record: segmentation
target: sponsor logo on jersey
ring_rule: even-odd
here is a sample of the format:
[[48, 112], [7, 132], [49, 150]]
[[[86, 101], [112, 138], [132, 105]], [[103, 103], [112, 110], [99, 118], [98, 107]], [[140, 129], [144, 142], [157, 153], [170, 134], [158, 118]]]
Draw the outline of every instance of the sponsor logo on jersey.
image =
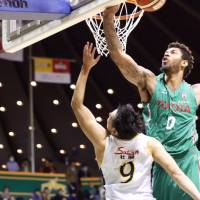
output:
[[115, 153], [114, 151], [114, 154], [120, 155], [120, 158], [125, 159], [125, 156], [128, 156], [128, 159], [132, 159], [136, 157], [135, 156], [139, 154], [139, 151], [137, 150], [134, 151], [128, 150], [124, 147], [118, 147]]
[[184, 104], [176, 103], [175, 102], [169, 103], [165, 101], [161, 100], [157, 100], [157, 105], [160, 109], [165, 110], [171, 109], [175, 112], [185, 112], [189, 113], [191, 112], [190, 108], [188, 104]]

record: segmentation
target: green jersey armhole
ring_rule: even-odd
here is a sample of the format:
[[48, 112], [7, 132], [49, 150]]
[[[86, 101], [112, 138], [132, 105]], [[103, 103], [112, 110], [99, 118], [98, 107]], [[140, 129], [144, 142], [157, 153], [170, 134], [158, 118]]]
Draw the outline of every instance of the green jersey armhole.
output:
[[156, 79], [156, 85], [154, 90], [149, 101], [147, 102], [142, 102], [144, 106], [152, 103], [155, 102], [157, 91], [159, 87], [160, 83], [159, 78], [160, 80], [160, 76], [163, 74], [161, 74], [157, 76]]
[[192, 85], [190, 85], [192, 95], [193, 95], [194, 100], [193, 101], [195, 102], [196, 110], [198, 109], [198, 105], [196, 97], [194, 91], [192, 87]]

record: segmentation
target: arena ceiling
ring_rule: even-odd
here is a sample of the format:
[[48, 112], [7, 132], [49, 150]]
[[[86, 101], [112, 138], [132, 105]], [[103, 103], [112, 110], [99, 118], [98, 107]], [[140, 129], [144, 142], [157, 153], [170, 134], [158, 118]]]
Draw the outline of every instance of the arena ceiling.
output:
[[[85, 137], [79, 127], [73, 127], [72, 123], [76, 121], [70, 106], [70, 102], [73, 91], [69, 85], [38, 83], [34, 89], [34, 110], [35, 132], [35, 144], [42, 144], [42, 148], [35, 148], [36, 166], [37, 171], [41, 163], [41, 158], [47, 158], [53, 160], [57, 165], [59, 171], [64, 171], [64, 161], [66, 157], [78, 162], [86, 163], [93, 169], [98, 169], [94, 159], [94, 153], [91, 145]], [[169, 42], [178, 41], [185, 43], [192, 49], [195, 59], [195, 66], [188, 80], [191, 84], [200, 82], [199, 76], [200, 56], [199, 36], [200, 34], [200, 3], [196, 0], [168, 0], [165, 6], [159, 12], [145, 14], [139, 25], [131, 34], [128, 41], [127, 51], [137, 62], [158, 74], [161, 63], [161, 59]], [[6, 111], [0, 113], [0, 144], [4, 144], [2, 149], [0, 145], [0, 167], [7, 162], [9, 155], [14, 155], [16, 159], [19, 163], [30, 155], [29, 104], [29, 74], [28, 47], [24, 53], [24, 61], [23, 63], [0, 60], [0, 94], [0, 105], [5, 107]], [[88, 82], [85, 103], [92, 111], [96, 117], [102, 117], [103, 121], [101, 123], [105, 126], [108, 113], [111, 111], [120, 103], [132, 103], [135, 107], [140, 102], [137, 89], [125, 80], [112, 62], [110, 58], [102, 58], [100, 62], [93, 70], [90, 75]], [[35, 56], [57, 58], [66, 58], [74, 60], [72, 64], [72, 83], [75, 83], [82, 64], [82, 48], [87, 41], [95, 42], [85, 23], [83, 22], [42, 41], [32, 46], [32, 55]], [[115, 91], [113, 95], [106, 93], [110, 87]], [[52, 100], [58, 100], [60, 105], [54, 105]], [[101, 104], [103, 109], [97, 109], [95, 104]], [[24, 105], [18, 106], [15, 102], [22, 101]], [[81, 144], [87, 145], [85, 150], [80, 148]], [[61, 149], [66, 151], [66, 154], [60, 154]], [[17, 153], [17, 149], [22, 149], [23, 153]], [[54, 133], [50, 132], [54, 127]], [[200, 130], [198, 119], [198, 129]]]

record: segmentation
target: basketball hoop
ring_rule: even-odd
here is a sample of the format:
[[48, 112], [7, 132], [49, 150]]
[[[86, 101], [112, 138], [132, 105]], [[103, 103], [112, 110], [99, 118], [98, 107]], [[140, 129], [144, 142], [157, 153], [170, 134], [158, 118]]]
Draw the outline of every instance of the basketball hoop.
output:
[[[115, 28], [119, 39], [122, 45], [123, 50], [126, 51], [126, 46], [128, 37], [135, 27], [136, 27], [143, 15], [144, 11], [137, 6], [131, 2], [127, 1], [127, 2], [122, 3], [120, 8], [119, 11], [119, 15], [115, 16], [114, 23]], [[99, 13], [99, 14], [86, 20], [86, 22], [94, 37], [98, 53], [103, 56], [104, 55], [107, 57], [109, 53], [103, 28], [103, 13]], [[130, 4], [134, 7], [130, 14], [129, 12], [128, 14], [128, 4]]]
[[[119, 39], [122, 45], [123, 50], [126, 51], [126, 46], [128, 37], [132, 31], [133, 31], [140, 21], [144, 13], [144, 11], [149, 12], [153, 12], [159, 10], [166, 2], [166, 0], [150, 0], [146, 1], [142, 0], [127, 0], [122, 3], [120, 8], [118, 12], [118, 16], [115, 16], [114, 21], [114, 26]], [[94, 37], [98, 53], [103, 56], [103, 55], [108, 56], [109, 52], [107, 45], [105, 36], [103, 28], [103, 15], [104, 14], [100, 13], [99, 14], [86, 20], [86, 22]], [[131, 9], [133, 11], [130, 11], [130, 7]]]

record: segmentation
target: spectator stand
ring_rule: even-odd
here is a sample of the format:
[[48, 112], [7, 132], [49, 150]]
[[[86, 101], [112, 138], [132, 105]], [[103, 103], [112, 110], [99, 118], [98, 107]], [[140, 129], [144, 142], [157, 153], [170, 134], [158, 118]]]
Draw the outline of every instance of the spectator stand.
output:
[[14, 172], [10, 172], [0, 171], [0, 193], [2, 193], [3, 188], [6, 186], [10, 188], [10, 191], [11, 195], [15, 196], [16, 198], [23, 197], [23, 199], [27, 199], [31, 197], [33, 192], [37, 189], [44, 190], [42, 189], [47, 188], [52, 192], [50, 193], [55, 193], [60, 189], [61, 189], [65, 192], [67, 192], [66, 185], [66, 178], [64, 174], [60, 174], [54, 173], [55, 174], [39, 173], [34, 173]]

